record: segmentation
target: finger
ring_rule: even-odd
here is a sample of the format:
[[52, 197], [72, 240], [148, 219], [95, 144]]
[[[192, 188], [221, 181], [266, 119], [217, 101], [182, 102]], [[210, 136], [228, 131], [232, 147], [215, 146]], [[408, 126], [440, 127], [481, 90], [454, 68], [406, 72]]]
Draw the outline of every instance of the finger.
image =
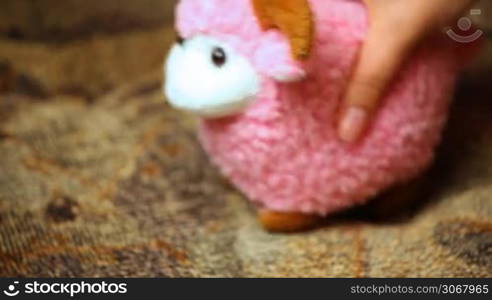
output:
[[339, 135], [342, 140], [348, 142], [354, 142], [362, 136], [370, 120], [372, 115], [377, 108], [380, 100], [385, 92], [388, 85], [400, 67], [402, 62], [409, 52], [413, 37], [412, 33], [398, 35], [385, 29], [380, 29], [376, 27], [369, 32], [368, 37], [361, 50], [358, 63], [356, 66], [346, 91], [343, 103], [339, 125]]

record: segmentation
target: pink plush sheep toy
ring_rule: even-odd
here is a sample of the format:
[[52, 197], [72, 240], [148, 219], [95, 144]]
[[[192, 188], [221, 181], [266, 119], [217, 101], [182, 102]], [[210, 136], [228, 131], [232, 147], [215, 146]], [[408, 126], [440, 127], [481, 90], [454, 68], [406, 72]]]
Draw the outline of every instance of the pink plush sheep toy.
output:
[[259, 208], [261, 221], [267, 229], [284, 231], [299, 230], [311, 225], [317, 218], [364, 203], [389, 187], [413, 179], [430, 164], [446, 120], [455, 78], [460, 67], [457, 50], [442, 40], [435, 40], [418, 50], [403, 68], [388, 91], [370, 129], [359, 143], [351, 146], [339, 140], [335, 126], [342, 95], [368, 27], [366, 7], [359, 0], [181, 0], [177, 8], [178, 43], [171, 50], [166, 67], [166, 94], [172, 106], [198, 114], [202, 117], [199, 136], [203, 147], [223, 173]]

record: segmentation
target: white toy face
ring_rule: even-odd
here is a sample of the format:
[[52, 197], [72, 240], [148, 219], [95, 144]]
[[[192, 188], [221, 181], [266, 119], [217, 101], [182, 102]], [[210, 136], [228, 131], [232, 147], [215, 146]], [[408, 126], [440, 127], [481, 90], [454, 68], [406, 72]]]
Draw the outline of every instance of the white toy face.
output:
[[240, 113], [254, 100], [260, 89], [260, 81], [259, 76], [251, 64], [246, 58], [234, 51], [231, 47], [213, 38], [201, 35], [178, 42], [171, 50], [166, 66], [166, 82], [165, 91], [171, 105], [176, 108], [192, 112], [204, 117], [211, 118], [223, 117]]

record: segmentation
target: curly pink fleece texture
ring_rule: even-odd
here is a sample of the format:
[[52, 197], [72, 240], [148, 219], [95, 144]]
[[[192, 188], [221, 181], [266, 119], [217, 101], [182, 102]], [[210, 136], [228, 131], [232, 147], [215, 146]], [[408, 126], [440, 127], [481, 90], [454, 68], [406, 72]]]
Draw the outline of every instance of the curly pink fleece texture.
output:
[[[296, 62], [291, 58], [287, 38], [275, 30], [261, 31], [249, 0], [182, 0], [177, 9], [177, 29], [185, 38], [200, 34], [207, 34], [227, 43], [249, 59], [261, 77], [262, 90], [253, 104], [242, 114], [232, 117], [203, 121], [200, 130], [200, 139], [206, 151], [225, 175], [259, 207], [280, 212], [300, 212], [324, 215], [363, 203], [391, 186], [414, 178], [430, 164], [446, 120], [456, 74], [459, 69], [458, 54], [446, 42], [434, 40], [418, 50], [402, 69], [387, 93], [369, 131], [359, 144], [348, 145], [338, 140], [336, 122], [341, 97], [368, 27], [366, 8], [359, 0], [310, 0], [316, 23], [315, 43], [310, 58], [303, 62]], [[281, 83], [271, 77], [276, 72], [293, 72], [300, 67], [308, 74], [305, 80], [294, 83]]]

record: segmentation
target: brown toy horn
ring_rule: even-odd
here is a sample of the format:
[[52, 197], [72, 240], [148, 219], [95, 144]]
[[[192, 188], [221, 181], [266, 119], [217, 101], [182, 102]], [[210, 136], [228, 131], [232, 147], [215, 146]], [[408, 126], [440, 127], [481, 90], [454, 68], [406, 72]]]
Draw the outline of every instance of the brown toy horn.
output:
[[263, 30], [275, 28], [287, 35], [291, 46], [292, 53], [295, 59], [302, 60], [307, 59], [310, 54], [314, 37], [314, 18], [308, 0], [252, 0], [255, 13]]

